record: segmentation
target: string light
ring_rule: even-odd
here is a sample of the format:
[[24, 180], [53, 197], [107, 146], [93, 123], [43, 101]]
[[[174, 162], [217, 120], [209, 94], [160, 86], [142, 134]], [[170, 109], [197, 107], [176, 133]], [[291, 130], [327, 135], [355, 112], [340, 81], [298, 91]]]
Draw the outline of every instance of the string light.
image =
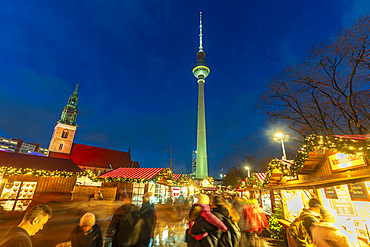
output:
[[187, 184], [192, 183], [191, 179], [186, 180], [186, 179], [182, 174], [176, 182], [170, 169], [166, 168], [154, 177], [149, 179], [145, 178], [112, 177], [106, 178], [99, 177], [94, 173], [90, 170], [86, 170], [82, 172], [53, 171], [41, 170], [30, 168], [22, 168], [4, 167], [0, 167], [0, 174], [3, 174], [3, 176], [7, 176], [26, 175], [40, 177], [62, 177], [66, 178], [79, 177], [86, 177], [95, 182], [122, 182], [135, 183], [133, 182], [140, 183], [149, 183], [151, 182], [156, 183], [163, 178], [170, 179], [174, 185]]
[[309, 153], [315, 150], [320, 148], [324, 150], [328, 149], [334, 149], [342, 153], [352, 155], [359, 155], [369, 156], [370, 144], [364, 141], [358, 141], [351, 139], [344, 139], [340, 137], [328, 136], [322, 137], [324, 136], [311, 135], [305, 139], [304, 144], [300, 151], [299, 149], [295, 158], [289, 168], [288, 168], [286, 164], [277, 159], [273, 159], [268, 165], [265, 180], [261, 183], [253, 172], [252, 176], [246, 179], [246, 185], [250, 187], [254, 185], [254, 184], [259, 187], [265, 187], [269, 185], [273, 170], [277, 169], [281, 172], [283, 176], [296, 176], [302, 168], [305, 162], [309, 157]]

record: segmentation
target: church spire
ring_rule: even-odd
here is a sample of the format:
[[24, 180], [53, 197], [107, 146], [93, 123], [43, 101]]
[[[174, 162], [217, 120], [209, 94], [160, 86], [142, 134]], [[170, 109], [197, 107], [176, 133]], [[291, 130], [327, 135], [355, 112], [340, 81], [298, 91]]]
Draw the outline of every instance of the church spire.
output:
[[78, 83], [73, 93], [69, 98], [67, 105], [63, 108], [63, 113], [62, 111], [61, 119], [57, 122], [60, 123], [76, 126], [76, 124], [75, 123], [78, 111], [77, 109], [78, 97], [78, 93], [77, 95], [78, 89]]

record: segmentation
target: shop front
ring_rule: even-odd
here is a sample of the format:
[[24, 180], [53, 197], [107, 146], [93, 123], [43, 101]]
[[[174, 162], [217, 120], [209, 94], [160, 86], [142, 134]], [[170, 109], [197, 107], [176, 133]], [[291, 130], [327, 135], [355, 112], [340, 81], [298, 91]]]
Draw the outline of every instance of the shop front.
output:
[[100, 179], [107, 183], [111, 182], [122, 183], [130, 183], [132, 186], [132, 194], [125, 194], [130, 197], [135, 205], [141, 206], [144, 194], [148, 193], [148, 197], [149, 196], [152, 203], [166, 203], [171, 197], [171, 187], [174, 182], [174, 178], [170, 169], [166, 168], [118, 168], [99, 176]]
[[367, 246], [370, 244], [368, 227], [370, 223], [370, 167], [368, 161], [370, 146], [365, 140], [365, 136], [358, 136], [354, 139], [350, 136], [341, 136], [321, 137], [315, 136], [309, 138], [307, 143], [301, 154], [308, 154], [304, 159], [298, 154], [292, 167], [281, 167], [282, 172], [288, 169], [297, 172], [285, 175], [273, 189], [280, 191], [284, 210], [284, 218], [281, 222], [286, 228], [293, 220], [299, 216], [303, 208], [308, 208], [308, 201], [313, 197], [319, 198], [324, 208], [330, 212], [335, 219], [337, 224], [341, 225], [345, 230], [357, 237], [357, 246]]

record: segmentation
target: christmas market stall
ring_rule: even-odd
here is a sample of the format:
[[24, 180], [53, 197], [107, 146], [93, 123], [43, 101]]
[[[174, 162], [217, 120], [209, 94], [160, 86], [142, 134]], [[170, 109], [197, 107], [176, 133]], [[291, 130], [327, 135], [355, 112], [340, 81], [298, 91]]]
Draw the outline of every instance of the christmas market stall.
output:
[[190, 192], [189, 190], [188, 181], [183, 175], [184, 174], [173, 174], [174, 179], [174, 183], [172, 187], [171, 188], [171, 197], [174, 199], [180, 198], [179, 199], [188, 197]]
[[169, 168], [118, 168], [106, 173], [99, 176], [99, 180], [103, 182], [103, 184], [109, 183], [113, 186], [117, 187], [119, 196], [123, 196], [125, 194], [131, 198], [134, 204], [141, 206], [142, 204], [142, 198], [145, 193], [152, 192], [149, 194], [153, 195], [150, 198], [152, 203], [164, 203], [171, 198], [171, 187], [174, 183], [174, 177], [171, 172]]
[[0, 204], [4, 211], [24, 211], [32, 201], [38, 201], [42, 202], [51, 201], [68, 201], [71, 197], [71, 192], [76, 182], [77, 177], [81, 172], [80, 168], [71, 160], [24, 154], [4, 152], [0, 152]]
[[325, 209], [329, 211], [336, 219], [336, 223], [340, 225], [349, 232], [357, 236], [359, 246], [366, 246], [370, 243], [368, 227], [370, 223], [370, 168], [369, 163], [370, 145], [366, 140], [366, 136], [321, 136], [313, 135], [305, 139], [304, 144], [293, 161], [290, 165], [274, 159], [269, 165], [267, 176], [274, 170], [279, 170], [282, 175], [280, 180], [272, 186], [267, 179], [261, 186], [280, 193], [283, 204], [284, 214], [284, 219], [280, 221], [286, 228], [299, 215], [303, 208], [307, 208], [309, 199], [316, 196], [321, 202]]

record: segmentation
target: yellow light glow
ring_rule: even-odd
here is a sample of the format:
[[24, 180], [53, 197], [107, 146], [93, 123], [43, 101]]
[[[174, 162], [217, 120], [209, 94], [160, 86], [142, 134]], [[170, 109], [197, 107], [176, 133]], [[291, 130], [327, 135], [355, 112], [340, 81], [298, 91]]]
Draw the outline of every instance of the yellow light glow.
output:
[[283, 134], [281, 132], [277, 132], [275, 135], [276, 137], [281, 138], [283, 137]]

